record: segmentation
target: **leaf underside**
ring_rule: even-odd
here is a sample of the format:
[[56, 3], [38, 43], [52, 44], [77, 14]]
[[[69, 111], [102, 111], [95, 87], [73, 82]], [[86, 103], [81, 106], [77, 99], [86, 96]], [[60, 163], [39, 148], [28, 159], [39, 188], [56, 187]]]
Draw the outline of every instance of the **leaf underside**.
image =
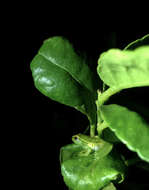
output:
[[110, 128], [124, 144], [126, 144], [129, 149], [138, 153], [139, 157], [144, 160], [148, 162], [149, 162], [149, 123], [146, 122], [140, 115], [135, 112], [131, 111], [125, 107], [114, 104], [110, 104], [112, 105], [105, 105], [101, 106], [101, 111], [103, 119], [105, 120]]

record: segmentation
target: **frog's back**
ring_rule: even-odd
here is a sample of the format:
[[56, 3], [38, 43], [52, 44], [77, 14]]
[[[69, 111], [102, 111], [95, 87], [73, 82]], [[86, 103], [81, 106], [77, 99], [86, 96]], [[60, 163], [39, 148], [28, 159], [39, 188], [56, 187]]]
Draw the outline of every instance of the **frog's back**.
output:
[[82, 139], [87, 142], [90, 143], [97, 144], [98, 145], [103, 143], [103, 141], [101, 138], [100, 140], [98, 136], [93, 137], [89, 137], [89, 136], [83, 134], [79, 134], [81, 138]]

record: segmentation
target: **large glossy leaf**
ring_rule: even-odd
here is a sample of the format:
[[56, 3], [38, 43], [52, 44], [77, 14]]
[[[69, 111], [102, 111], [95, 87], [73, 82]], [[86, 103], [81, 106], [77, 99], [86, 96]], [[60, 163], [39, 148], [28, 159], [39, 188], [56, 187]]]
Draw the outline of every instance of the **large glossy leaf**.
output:
[[149, 86], [149, 46], [143, 46], [133, 51], [129, 50], [125, 51], [122, 51], [118, 49], [112, 49], [102, 54], [99, 59], [98, 64], [98, 73], [102, 80], [109, 86], [116, 90], [121, 89], [136, 87], [145, 86]]
[[112, 49], [106, 52], [101, 55], [98, 61], [98, 65], [97, 70], [100, 77], [103, 81], [104, 83], [110, 87], [104, 93], [100, 94], [99, 95], [99, 102], [98, 100], [99, 105], [101, 105], [111, 96], [124, 89], [130, 88], [137, 87], [149, 86], [149, 46], [143, 46], [134, 50], [130, 50], [122, 51], [118, 49]]
[[149, 123], [146, 122], [140, 115], [135, 112], [131, 111], [130, 110], [126, 108], [115, 104], [110, 104], [112, 105], [105, 105], [101, 106], [101, 111], [103, 119], [106, 121], [111, 130], [113, 130], [119, 139], [125, 144], [126, 144], [129, 149], [138, 153], [139, 157], [144, 160], [148, 162], [149, 162]]
[[92, 91], [96, 90], [95, 89], [94, 87], [95, 81], [91, 80], [93, 79], [93, 75], [85, 62], [85, 60], [75, 52], [72, 46], [69, 42], [69, 41], [62, 37], [53, 37], [46, 40], [40, 49], [38, 53], [40, 55], [52, 63], [68, 73], [80, 84], [84, 86], [88, 89]]
[[148, 45], [149, 45], [149, 34], [148, 34], [143, 37], [132, 42], [126, 46], [124, 50], [132, 50], [137, 48], [141, 46]]
[[90, 120], [95, 121], [96, 119], [96, 108], [94, 100], [95, 100], [95, 93], [94, 82], [92, 73], [82, 57], [76, 54], [71, 44], [65, 39], [61, 37], [54, 37], [45, 41], [41, 47], [38, 53], [32, 61], [31, 64], [31, 68], [34, 81], [36, 88], [42, 93], [52, 99], [61, 103], [74, 107], [87, 115]]
[[98, 190], [107, 185], [113, 180], [121, 181], [124, 177], [125, 169], [126, 169], [124, 163], [116, 153], [111, 153], [102, 158], [98, 157], [93, 154], [91, 154], [87, 156], [79, 156], [80, 151], [84, 150], [79, 145], [71, 144], [73, 145], [68, 145], [62, 148], [61, 151], [61, 171], [64, 178], [64, 180], [66, 184], [70, 189], [79, 190]]

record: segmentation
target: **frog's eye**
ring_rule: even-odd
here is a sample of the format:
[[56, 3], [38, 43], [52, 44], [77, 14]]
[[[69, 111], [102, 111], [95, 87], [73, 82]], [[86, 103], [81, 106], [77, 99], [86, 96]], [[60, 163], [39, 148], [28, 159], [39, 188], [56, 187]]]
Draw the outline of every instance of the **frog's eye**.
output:
[[78, 140], [78, 137], [76, 136], [75, 135], [74, 140]]

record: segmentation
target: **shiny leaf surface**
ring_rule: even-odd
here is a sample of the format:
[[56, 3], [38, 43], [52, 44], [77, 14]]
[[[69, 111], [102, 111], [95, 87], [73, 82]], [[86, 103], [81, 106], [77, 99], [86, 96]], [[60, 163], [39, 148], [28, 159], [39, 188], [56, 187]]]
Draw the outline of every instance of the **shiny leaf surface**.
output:
[[31, 64], [31, 68], [34, 81], [36, 87], [39, 91], [53, 100], [60, 102], [60, 103], [74, 107], [83, 113], [86, 114], [91, 122], [95, 123], [96, 117], [96, 109], [95, 102], [96, 90], [94, 84], [93, 75], [86, 63], [84, 59], [75, 52], [71, 44], [65, 39], [61, 37], [54, 37], [45, 41], [41, 47], [38, 53], [32, 61]]
[[117, 182], [122, 180], [124, 176], [125, 168], [123, 161], [120, 158], [116, 153], [112, 153], [112, 152], [104, 157], [100, 158], [101, 157], [95, 157], [95, 155], [91, 154], [87, 156], [78, 156], [81, 154], [79, 154], [82, 148], [78, 145], [77, 145], [71, 144], [73, 145], [68, 145], [62, 148], [61, 151], [61, 171], [64, 178], [64, 180], [67, 186], [72, 189], [79, 190], [98, 190], [109, 184], [111, 180], [117, 180]]

